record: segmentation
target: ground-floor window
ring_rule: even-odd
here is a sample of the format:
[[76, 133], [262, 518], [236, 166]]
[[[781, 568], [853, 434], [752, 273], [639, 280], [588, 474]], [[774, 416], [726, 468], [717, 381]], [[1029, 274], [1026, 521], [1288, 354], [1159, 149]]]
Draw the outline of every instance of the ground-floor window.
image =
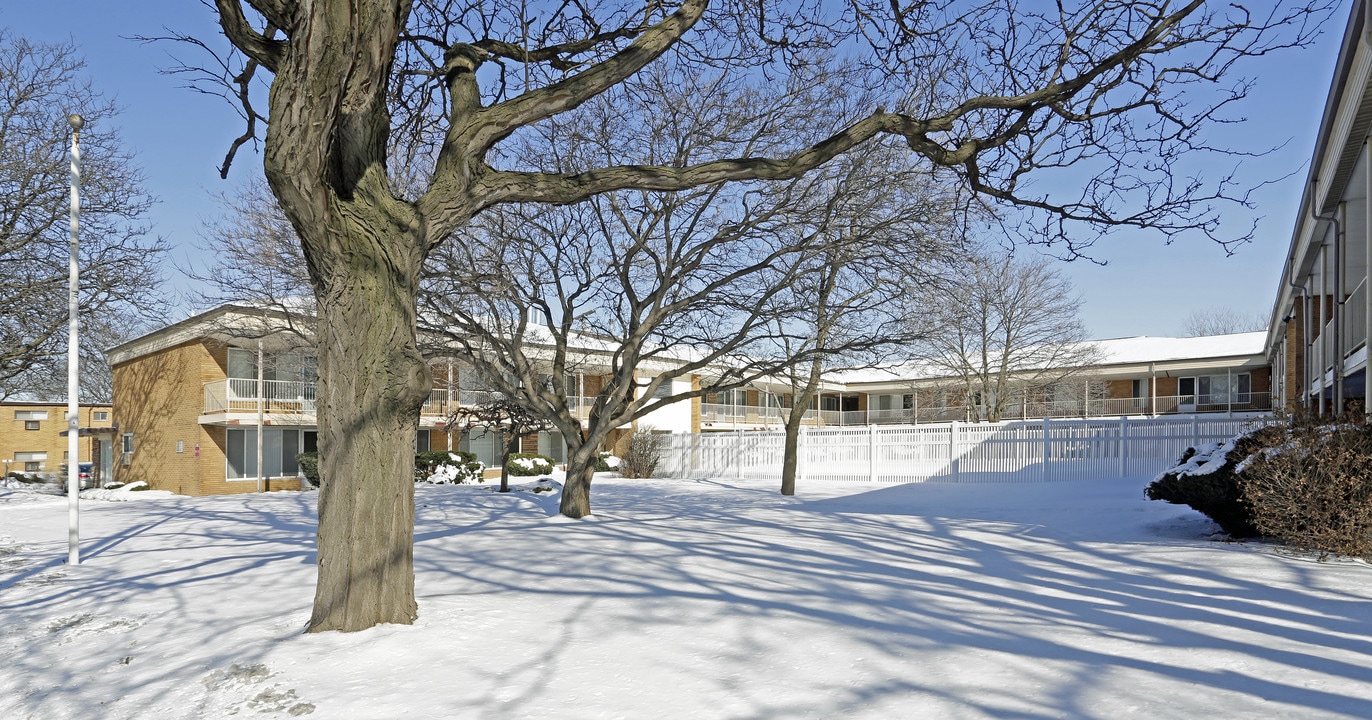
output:
[[422, 428], [417, 432], [415, 447], [416, 453], [426, 453], [431, 451], [431, 436], [430, 431], [426, 428]]
[[502, 440], [499, 433], [482, 431], [467, 431], [462, 434], [459, 445], [459, 450], [474, 453], [479, 461], [487, 467], [499, 467], [500, 448]]
[[[299, 470], [297, 455], [304, 451], [314, 451], [318, 435], [313, 431], [303, 431], [297, 428], [264, 428], [262, 450], [264, 477], [292, 477], [297, 475]], [[230, 428], [227, 432], [227, 479], [258, 478], [257, 459], [257, 428], [243, 429]], [[306, 444], [302, 435], [311, 435], [308, 450], [301, 447]]]
[[563, 437], [560, 432], [539, 432], [538, 437], [538, 453], [552, 458], [555, 463], [566, 463], [566, 445]]

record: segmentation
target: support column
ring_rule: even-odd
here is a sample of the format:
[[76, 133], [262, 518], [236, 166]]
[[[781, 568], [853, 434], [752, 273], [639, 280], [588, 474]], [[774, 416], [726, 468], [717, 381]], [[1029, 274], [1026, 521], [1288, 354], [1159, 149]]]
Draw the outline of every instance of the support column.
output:
[[1151, 383], [1150, 400], [1150, 415], [1157, 417], [1157, 383], [1156, 372], [1154, 363], [1150, 363], [1150, 379]]

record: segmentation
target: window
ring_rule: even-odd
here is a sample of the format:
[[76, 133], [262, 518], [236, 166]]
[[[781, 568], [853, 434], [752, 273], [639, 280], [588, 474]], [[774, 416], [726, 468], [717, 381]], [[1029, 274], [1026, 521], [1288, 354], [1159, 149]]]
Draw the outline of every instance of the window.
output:
[[49, 413], [45, 410], [41, 411], [31, 410], [16, 410], [14, 416], [15, 421], [43, 421], [48, 420]]
[[747, 404], [747, 391], [744, 389], [721, 390], [717, 395], [717, 400], [718, 404], [743, 406]]
[[93, 411], [93, 422], [103, 422], [109, 420], [109, 411]]
[[541, 431], [538, 435], [538, 453], [552, 458], [556, 464], [566, 462], [566, 445], [560, 432]]
[[[295, 429], [265, 428], [263, 433], [264, 441], [262, 450], [264, 477], [291, 477], [298, 474], [300, 468], [296, 457], [301, 451], [301, 431]], [[255, 429], [228, 429], [226, 440], [226, 478], [231, 479], [252, 479], [258, 477], [257, 464], [257, 433]]]
[[25, 420], [24, 423], [24, 429], [27, 431], [35, 431], [40, 430], [40, 421], [36, 420]]
[[417, 433], [415, 447], [416, 453], [426, 453], [431, 451], [431, 435], [429, 430], [421, 428]]
[[134, 453], [134, 433], [124, 433], [122, 436], [122, 443], [121, 452], [128, 457]]
[[673, 391], [673, 384], [671, 379], [664, 379], [661, 385], [653, 393], [652, 397], [656, 399], [661, 399], [670, 397]]
[[16, 463], [23, 463], [25, 472], [38, 472], [43, 469], [43, 465], [47, 458], [47, 452], [15, 452], [14, 459]]
[[1250, 401], [1251, 377], [1246, 373], [1234, 375], [1225, 375], [1203, 376], [1197, 378], [1199, 404], [1219, 404], [1246, 403]]
[[459, 449], [465, 452], [471, 452], [477, 454], [477, 459], [488, 467], [499, 467], [498, 459], [500, 452], [500, 438], [498, 434], [488, 432], [484, 431], [464, 431], [459, 442]]

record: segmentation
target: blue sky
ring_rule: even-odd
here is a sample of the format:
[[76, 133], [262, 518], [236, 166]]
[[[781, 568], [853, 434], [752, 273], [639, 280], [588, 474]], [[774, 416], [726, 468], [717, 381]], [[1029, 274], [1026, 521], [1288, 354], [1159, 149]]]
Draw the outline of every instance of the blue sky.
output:
[[[1346, 0], [1314, 47], [1251, 61], [1243, 73], [1257, 80], [1257, 87], [1240, 111], [1247, 121], [1225, 129], [1225, 140], [1235, 149], [1258, 150], [1285, 143], [1276, 153], [1244, 163], [1244, 177], [1271, 179], [1290, 174], [1288, 179], [1262, 188], [1255, 194], [1263, 218], [1254, 241], [1227, 257], [1223, 249], [1205, 240], [1189, 239], [1168, 245], [1144, 232], [1118, 233], [1097, 244], [1092, 255], [1105, 266], [1079, 261], [1062, 265], [1085, 299], [1083, 317], [1093, 338], [1178, 334], [1188, 312], [1223, 305], [1244, 312], [1270, 312], [1347, 13]], [[87, 77], [125, 108], [120, 120], [123, 136], [147, 174], [149, 191], [161, 200], [150, 215], [155, 232], [172, 242], [179, 266], [193, 261], [201, 222], [219, 213], [214, 196], [260, 173], [261, 156], [245, 148], [227, 182], [219, 180], [217, 169], [231, 140], [241, 132], [240, 120], [223, 101], [179, 88], [182, 80], [158, 72], [172, 65], [166, 44], [144, 45], [124, 37], [162, 34], [164, 26], [205, 37], [218, 32], [209, 11], [193, 0], [144, 0], [117, 2], [90, 0], [46, 0], [42, 3], [7, 0], [0, 7], [0, 24], [29, 39], [42, 42], [75, 41], [87, 61]], [[1235, 212], [1232, 232], [1241, 233], [1251, 219]], [[184, 285], [169, 268], [174, 287]]]

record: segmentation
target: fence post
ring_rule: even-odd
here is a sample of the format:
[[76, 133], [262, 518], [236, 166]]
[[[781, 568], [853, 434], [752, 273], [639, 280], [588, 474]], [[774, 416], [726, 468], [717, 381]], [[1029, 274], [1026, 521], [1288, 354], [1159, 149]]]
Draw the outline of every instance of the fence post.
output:
[[878, 427], [875, 425], [868, 425], [869, 433], [869, 467], [870, 481], [874, 483], [878, 481]]
[[796, 453], [797, 455], [797, 480], [802, 482], [806, 480], [807, 454], [807, 447], [806, 447], [808, 431], [808, 427], [802, 426], [799, 430]]
[[1198, 416], [1193, 414], [1191, 419], [1192, 421], [1192, 447], [1199, 451], [1200, 447], [1199, 432], [1199, 425]]
[[1119, 442], [1120, 474], [1121, 478], [1127, 477], [1127, 445], [1128, 423], [1127, 417], [1121, 415], [1120, 422]]
[[958, 422], [953, 420], [950, 424], [949, 443], [949, 469], [952, 480], [956, 480], [959, 474], [957, 450], [958, 442]]
[[1051, 478], [1049, 466], [1050, 460], [1050, 418], [1044, 417], [1042, 425], [1043, 444], [1042, 453], [1042, 461], [1043, 481], [1048, 482]]
[[743, 463], [744, 447], [742, 430], [736, 430], [735, 465], [738, 479], [743, 479], [744, 475]]

